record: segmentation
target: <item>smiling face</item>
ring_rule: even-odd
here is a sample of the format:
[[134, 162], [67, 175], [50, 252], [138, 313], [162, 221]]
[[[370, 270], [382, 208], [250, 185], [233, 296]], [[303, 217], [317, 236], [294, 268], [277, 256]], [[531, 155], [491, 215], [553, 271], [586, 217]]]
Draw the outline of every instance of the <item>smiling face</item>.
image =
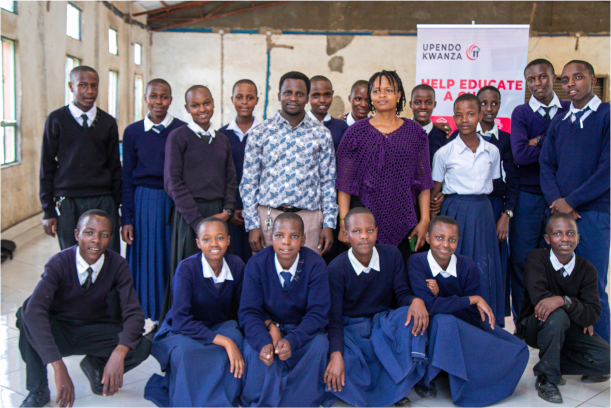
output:
[[459, 236], [459, 231], [457, 227], [453, 225], [441, 222], [437, 222], [434, 226], [430, 234], [427, 232], [425, 237], [430, 246], [432, 255], [438, 264], [443, 267], [448, 265], [452, 255], [456, 252]]
[[454, 117], [455, 123], [461, 135], [471, 135], [476, 132], [478, 123], [482, 117], [482, 113], [478, 110], [479, 107], [476, 101], [467, 100], [465, 101], [461, 101], [455, 104], [454, 109]]
[[409, 105], [413, 112], [414, 118], [417, 122], [423, 126], [427, 125], [429, 122], [434, 109], [436, 107], [435, 96], [433, 92], [421, 89], [419, 89], [412, 93], [412, 98]]
[[551, 247], [558, 260], [566, 264], [572, 257], [573, 253], [579, 242], [579, 236], [576, 223], [573, 221], [562, 218], [553, 220], [548, 227], [545, 235], [544, 236], [545, 240]]
[[312, 111], [317, 115], [324, 118], [327, 114], [332, 103], [334, 91], [330, 82], [322, 80], [311, 81], [311, 88], [309, 98]]
[[546, 64], [539, 64], [529, 67], [525, 72], [525, 78], [528, 87], [533, 96], [543, 104], [548, 105], [551, 101], [553, 97], [553, 84], [556, 80], [556, 77], [550, 66]]
[[282, 114], [289, 116], [298, 116], [304, 113], [305, 107], [308, 97], [306, 84], [303, 80], [297, 79], [285, 79], [283, 83], [279, 94], [278, 95], [279, 101], [281, 102]]
[[352, 115], [354, 119], [358, 121], [367, 117], [369, 113], [369, 106], [368, 91], [366, 86], [356, 86], [351, 94], [348, 99], [351, 104], [352, 108]]
[[305, 243], [305, 237], [301, 225], [295, 220], [285, 219], [274, 222], [274, 228], [272, 232], [272, 244], [274, 251], [277, 256], [280, 263], [284, 268], [288, 269], [294, 262], [301, 248]]
[[202, 129], [207, 130], [210, 125], [210, 120], [214, 112], [214, 101], [208, 89], [202, 87], [193, 89], [186, 94], [186, 103], [185, 107], [187, 111], [191, 116], [194, 122], [199, 125]]
[[478, 97], [480, 99], [481, 103], [482, 118], [481, 121], [486, 123], [490, 125], [490, 126], [494, 126], [494, 119], [497, 117], [500, 106], [499, 96], [497, 92], [491, 90], [487, 90], [480, 93]]
[[349, 241], [354, 254], [358, 257], [370, 257], [377, 239], [377, 232], [378, 232], [373, 215], [364, 213], [357, 213], [351, 215], [346, 226], [345, 234]]
[[258, 102], [258, 99], [255, 86], [251, 84], [245, 83], [242, 83], [235, 85], [231, 99], [234, 106], [239, 117], [250, 118], [254, 109]]
[[212, 221], [214, 222], [205, 222], [200, 225], [197, 236], [196, 243], [203, 255], [209, 263], [220, 262], [224, 256], [230, 243], [230, 238], [227, 234], [225, 226], [220, 222]]
[[397, 105], [401, 97], [401, 93], [396, 88], [384, 75], [375, 79], [371, 94], [372, 102], [376, 112], [382, 112], [391, 111], [396, 112]]
[[561, 81], [563, 89], [568, 98], [572, 101], [574, 106], [579, 109], [583, 108], [592, 98], [594, 94], [593, 89], [597, 79], [594, 75], [591, 75], [584, 65], [580, 63], [571, 63], [564, 67], [561, 77]]
[[74, 96], [75, 105], [80, 109], [85, 112], [92, 108], [98, 96], [98, 90], [99, 78], [96, 72], [89, 71], [80, 71], [71, 75], [69, 87]]
[[149, 115], [161, 120], [163, 120], [167, 114], [168, 109], [172, 101], [171, 90], [166, 84], [160, 83], [152, 83], [147, 88], [144, 98], [145, 102], [147, 103], [150, 114]]
[[89, 265], [94, 264], [106, 250], [110, 242], [112, 233], [112, 223], [109, 218], [92, 215], [89, 215], [82, 221], [80, 231], [76, 228], [75, 233], [75, 238], [78, 243], [78, 249], [81, 256]]

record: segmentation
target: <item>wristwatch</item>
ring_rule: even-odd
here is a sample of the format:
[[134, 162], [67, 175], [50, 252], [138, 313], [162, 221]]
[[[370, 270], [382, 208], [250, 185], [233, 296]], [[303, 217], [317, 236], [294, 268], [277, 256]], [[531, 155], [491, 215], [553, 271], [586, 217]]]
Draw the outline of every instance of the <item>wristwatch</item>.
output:
[[507, 210], [503, 212], [508, 215], [509, 218], [512, 218], [513, 216], [513, 211], [511, 210]]
[[228, 213], [229, 219], [231, 219], [234, 213], [234, 210], [230, 209], [223, 209], [223, 211]]
[[540, 140], [542, 136], [540, 135], [536, 137], [536, 142], [538, 146], [540, 141]]
[[563, 309], [567, 310], [570, 306], [572, 302], [570, 298], [567, 296], [563, 296], [564, 302]]

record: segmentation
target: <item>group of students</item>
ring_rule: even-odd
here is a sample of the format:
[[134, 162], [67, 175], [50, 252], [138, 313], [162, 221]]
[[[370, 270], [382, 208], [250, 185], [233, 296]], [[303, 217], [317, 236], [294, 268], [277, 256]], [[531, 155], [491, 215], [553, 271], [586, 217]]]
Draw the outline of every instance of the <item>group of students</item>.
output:
[[[536, 386], [542, 399], [560, 403], [561, 374], [583, 374], [585, 381], [607, 381], [609, 372], [609, 304], [605, 293], [609, 247], [609, 106], [593, 94], [594, 70], [586, 61], [571, 61], [564, 67], [561, 82], [570, 102], [560, 101], [551, 88], [555, 79], [553, 65], [539, 58], [526, 65], [525, 79], [534, 97], [513, 111], [511, 135], [498, 129], [495, 119], [501, 103], [500, 90], [490, 86], [458, 97], [453, 105], [457, 132], [430, 120], [435, 104], [435, 89], [423, 84], [413, 88], [409, 104], [414, 120], [399, 117], [407, 101], [401, 80], [394, 71], [383, 71], [353, 85], [349, 99], [353, 110], [338, 120], [328, 114], [334, 92], [329, 79], [290, 71], [279, 80], [280, 112], [259, 124], [252, 113], [258, 101], [256, 84], [247, 79], [235, 83], [232, 98], [238, 116], [218, 132], [210, 125], [215, 102], [207, 87], [195, 84], [185, 93], [185, 108], [193, 120], [187, 124], [167, 114], [172, 98], [171, 86], [160, 78], [148, 82], [145, 97], [150, 114], [125, 129], [121, 169], [116, 122], [96, 106], [98, 75], [91, 67], [76, 67], [70, 74], [74, 102], [48, 115], [43, 141], [40, 191], [46, 233], [58, 235], [62, 251], [48, 262], [40, 284], [18, 313], [20, 348], [28, 367], [28, 395], [23, 406], [39, 406], [49, 400], [49, 388], [40, 368], [53, 363], [60, 405], [72, 404], [75, 396], [61, 356], [86, 353], [81, 365], [96, 394], [112, 395], [120, 388], [123, 373], [147, 356], [152, 344], [142, 335], [144, 317], [160, 322], [151, 349], [167, 375], [151, 377], [144, 395], [161, 406], [252, 405], [294, 406], [331, 405], [337, 397], [354, 405], [405, 405], [410, 388], [426, 398], [436, 396], [435, 377], [447, 372], [455, 405], [485, 406], [510, 396], [528, 363], [527, 343], [540, 349]], [[119, 256], [119, 206], [121, 202], [121, 235], [128, 245], [127, 262]], [[512, 305], [516, 337], [501, 329]], [[76, 330], [89, 341], [66, 341], [64, 330]], [[493, 353], [505, 356], [492, 367], [484, 361]], [[91, 342], [105, 342], [93, 353]]]

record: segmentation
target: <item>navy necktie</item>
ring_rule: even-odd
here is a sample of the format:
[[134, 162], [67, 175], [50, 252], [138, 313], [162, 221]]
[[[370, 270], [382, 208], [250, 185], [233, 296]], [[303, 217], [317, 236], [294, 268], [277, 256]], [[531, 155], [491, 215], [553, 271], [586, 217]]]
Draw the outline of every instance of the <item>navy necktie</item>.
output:
[[284, 280], [283, 289], [284, 291], [288, 291], [290, 284], [292, 276], [293, 275], [289, 272], [285, 271], [281, 272], [280, 273], [280, 274]]
[[81, 117], [83, 120], [83, 125], [82, 123], [83, 128], [88, 129], [89, 127], [87, 122], [88, 120], [88, 118], [86, 114], [82, 114]]
[[209, 144], [211, 143], [211, 137], [209, 133], [198, 133], [199, 137], [204, 141]]
[[165, 126], [160, 124], [158, 125], [153, 125], [152, 130], [159, 134], [161, 131], [165, 129]]
[[567, 277], [569, 274], [565, 269], [563, 266], [558, 272], [562, 273], [563, 277]]
[[544, 118], [551, 121], [550, 112], [552, 108], [553, 107], [543, 107], [543, 106], [541, 107], [545, 112]]
[[574, 112], [575, 120], [576, 121], [580, 121], [582, 117], [589, 109], [589, 107], [586, 107], [586, 108], [582, 110], [575, 113]]
[[93, 270], [90, 266], [86, 271], [88, 274], [88, 275], [85, 281], [82, 285], [82, 287], [86, 293], [92, 284], [92, 276]]
[[488, 142], [490, 142], [492, 138], [492, 136], [485, 135], [481, 135], [482, 139]]

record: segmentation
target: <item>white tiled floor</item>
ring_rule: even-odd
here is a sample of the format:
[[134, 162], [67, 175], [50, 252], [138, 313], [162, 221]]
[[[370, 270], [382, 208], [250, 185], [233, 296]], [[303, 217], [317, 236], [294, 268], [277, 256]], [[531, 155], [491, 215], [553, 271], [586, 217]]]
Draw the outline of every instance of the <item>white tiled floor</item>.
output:
[[[18, 348], [18, 339], [19, 333], [15, 325], [15, 312], [30, 294], [37, 283], [47, 259], [60, 250], [57, 240], [43, 234], [39, 215], [23, 222], [2, 233], [2, 239], [12, 239], [18, 246], [14, 259], [1, 265], [2, 295], [0, 322], [0, 407], [17, 407], [27, 394], [25, 387], [25, 365], [21, 358]], [[539, 398], [534, 388], [534, 379], [532, 368], [538, 360], [537, 350], [531, 350], [529, 363], [521, 380], [513, 395], [496, 405], [506, 407], [611, 407], [609, 381], [597, 384], [582, 383], [579, 376], [566, 376], [567, 384], [561, 388], [564, 404], [547, 403]], [[124, 407], [155, 406], [143, 398], [144, 387], [151, 374], [160, 372], [158, 362], [152, 357], [124, 376], [124, 385], [119, 394], [111, 398], [100, 397], [92, 393], [87, 380], [78, 365], [82, 357], [74, 356], [65, 359], [70, 374], [75, 386], [76, 399], [75, 406], [90, 407]], [[453, 407], [449, 389], [446, 384], [440, 384], [437, 399], [421, 399], [412, 391], [408, 395], [414, 407]], [[48, 368], [52, 401], [55, 397], [55, 388], [53, 382], [53, 369]], [[513, 323], [507, 318], [507, 329], [513, 331]], [[340, 401], [335, 406], [347, 406]], [[147, 320], [147, 330], [151, 322]]]

